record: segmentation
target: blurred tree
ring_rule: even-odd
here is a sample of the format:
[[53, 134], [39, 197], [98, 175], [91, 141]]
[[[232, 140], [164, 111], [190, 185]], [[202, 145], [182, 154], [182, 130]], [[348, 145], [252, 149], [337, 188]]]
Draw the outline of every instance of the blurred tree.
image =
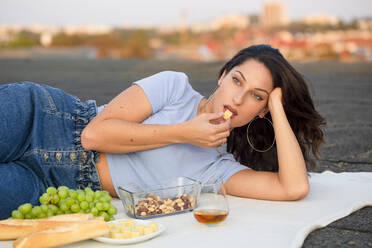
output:
[[25, 31], [21, 31], [21, 32], [14, 36], [15, 37], [8, 42], [9, 43], [5, 43], [0, 47], [5, 48], [14, 48], [29, 47], [36, 46], [40, 45], [39, 40], [39, 35], [29, 32]]
[[64, 33], [57, 33], [53, 38], [53, 40], [51, 46], [77, 46], [86, 45], [87, 38], [86, 35], [78, 34], [73, 35], [69, 35]]
[[129, 34], [120, 49], [120, 57], [131, 58], [148, 58], [152, 56], [152, 51], [149, 45], [149, 41], [150, 35], [149, 31], [144, 29], [138, 29]]

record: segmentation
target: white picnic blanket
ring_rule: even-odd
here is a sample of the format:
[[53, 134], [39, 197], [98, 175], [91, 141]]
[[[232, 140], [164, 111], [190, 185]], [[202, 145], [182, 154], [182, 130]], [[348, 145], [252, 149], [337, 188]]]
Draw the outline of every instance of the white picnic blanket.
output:
[[[336, 220], [348, 215], [354, 211], [368, 205], [372, 206], [372, 173], [363, 172], [351, 173], [335, 173], [327, 171], [322, 173], [311, 173], [310, 182], [311, 189], [309, 195], [303, 200], [292, 202], [281, 202], [247, 199], [228, 196], [230, 213], [223, 224], [211, 227], [197, 222], [191, 212], [188, 213], [152, 219], [164, 226], [166, 230], [159, 236], [141, 243], [126, 245], [132, 247], [172, 248], [221, 247], [281, 247], [286, 248], [301, 247], [305, 238], [312, 230], [323, 227]], [[105, 244], [93, 240], [89, 240], [67, 245], [63, 247], [119, 247], [116, 245]], [[114, 200], [114, 205], [118, 206], [119, 212], [116, 218], [126, 218], [120, 200]], [[12, 247], [12, 241], [1, 241], [0, 247]]]

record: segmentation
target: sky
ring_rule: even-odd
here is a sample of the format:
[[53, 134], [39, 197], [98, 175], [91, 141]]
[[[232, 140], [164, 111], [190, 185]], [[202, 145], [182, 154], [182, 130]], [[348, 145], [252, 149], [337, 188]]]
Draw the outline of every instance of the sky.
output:
[[[161, 25], [165, 26], [169, 25], [186, 24], [207, 21], [219, 16], [235, 13], [242, 14], [261, 14], [263, 5], [268, 0], [147, 0], [36, 0], [1, 0], [0, 7], [0, 25], [14, 24], [19, 25], [41, 24], [48, 25], [107, 25], [111, 26], [136, 25]], [[372, 0], [282, 0], [287, 6], [290, 19], [295, 20], [305, 16], [319, 14], [328, 14], [337, 16], [347, 22], [358, 17], [372, 17]]]

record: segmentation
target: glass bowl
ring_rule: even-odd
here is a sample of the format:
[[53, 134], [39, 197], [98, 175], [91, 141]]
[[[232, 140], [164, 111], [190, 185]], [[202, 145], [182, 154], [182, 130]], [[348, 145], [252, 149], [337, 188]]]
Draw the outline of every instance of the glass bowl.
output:
[[192, 211], [197, 204], [201, 186], [200, 182], [194, 180], [186, 177], [172, 178], [174, 179], [164, 180], [161, 184], [151, 185], [147, 187], [141, 187], [135, 184], [130, 184], [118, 187], [119, 195], [124, 207], [126, 214], [130, 217], [138, 219], [145, 219], [182, 213]]

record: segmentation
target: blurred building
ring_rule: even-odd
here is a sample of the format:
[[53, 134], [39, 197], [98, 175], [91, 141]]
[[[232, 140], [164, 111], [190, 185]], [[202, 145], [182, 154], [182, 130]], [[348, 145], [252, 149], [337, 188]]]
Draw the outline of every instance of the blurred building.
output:
[[362, 18], [356, 21], [357, 23], [358, 28], [364, 30], [372, 30], [372, 18]]
[[221, 28], [233, 28], [242, 29], [247, 28], [250, 24], [250, 17], [246, 15], [236, 14], [228, 14], [230, 15], [225, 15], [214, 19], [207, 22], [200, 23], [192, 25], [191, 28], [193, 31], [200, 32], [204, 31], [217, 30]]
[[107, 34], [111, 32], [113, 28], [109, 26], [105, 25], [72, 25], [68, 26], [64, 26], [62, 29], [63, 32], [69, 35], [78, 34], [94, 35]]
[[339, 24], [340, 23], [340, 19], [337, 17], [333, 15], [319, 14], [315, 15], [313, 15], [304, 17], [302, 20], [303, 23], [310, 25], [318, 24], [319, 25], [329, 25], [334, 26]]
[[273, 2], [268, 2], [264, 4], [262, 16], [261, 14], [261, 21], [264, 27], [268, 27], [283, 26], [289, 24], [289, 19], [288, 15], [287, 6], [284, 4], [279, 2], [271, 1]]

